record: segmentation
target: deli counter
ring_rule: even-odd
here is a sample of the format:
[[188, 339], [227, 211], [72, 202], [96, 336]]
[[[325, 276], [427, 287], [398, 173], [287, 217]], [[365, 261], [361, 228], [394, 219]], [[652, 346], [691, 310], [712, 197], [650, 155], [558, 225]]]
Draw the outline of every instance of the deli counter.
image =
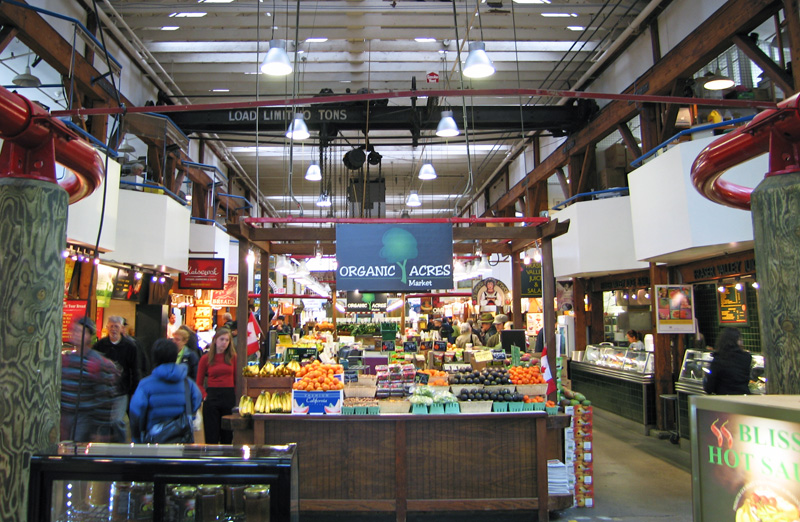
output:
[[603, 343], [599, 345], [587, 345], [582, 361], [570, 361], [569, 371], [573, 390], [591, 397], [596, 406], [626, 418], [642, 424], [646, 434], [656, 422], [656, 402], [653, 369], [654, 360], [652, 352], [632, 350]]
[[295, 445], [264, 446], [107, 444], [62, 443], [51, 453], [31, 457], [28, 508], [28, 520], [58, 522], [125, 521], [129, 520], [161, 522], [194, 520], [198, 522], [223, 520], [241, 522], [299, 521], [298, 483], [298, 460]]
[[[677, 419], [679, 432], [682, 438], [690, 438], [689, 416], [689, 397], [693, 395], [706, 395], [703, 386], [703, 380], [713, 357], [712, 351], [690, 349], [686, 350], [678, 382], [674, 383], [677, 396], [678, 415]], [[766, 379], [764, 375], [764, 355], [753, 353], [752, 358], [750, 389], [750, 394], [764, 394], [766, 390]]]

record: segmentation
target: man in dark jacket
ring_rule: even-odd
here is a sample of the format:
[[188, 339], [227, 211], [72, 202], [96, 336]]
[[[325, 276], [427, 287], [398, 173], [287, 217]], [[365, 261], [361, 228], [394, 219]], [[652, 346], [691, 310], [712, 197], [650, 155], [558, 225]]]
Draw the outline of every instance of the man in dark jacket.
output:
[[99, 340], [92, 348], [117, 364], [123, 374], [117, 390], [117, 394], [112, 415], [117, 427], [113, 442], [128, 442], [126, 433], [127, 429], [126, 414], [130, 397], [134, 392], [140, 379], [140, 366], [138, 360], [138, 351], [135, 345], [123, 337], [123, 318], [118, 316], [109, 316], [107, 323], [108, 336]]

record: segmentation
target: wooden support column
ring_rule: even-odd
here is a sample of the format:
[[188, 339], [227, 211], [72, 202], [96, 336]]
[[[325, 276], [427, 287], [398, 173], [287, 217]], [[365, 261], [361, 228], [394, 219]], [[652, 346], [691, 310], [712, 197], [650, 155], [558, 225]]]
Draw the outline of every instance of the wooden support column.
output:
[[766, 177], [751, 194], [752, 215], [754, 227], [755, 253], [758, 282], [759, 315], [762, 351], [764, 355], [768, 394], [800, 394], [800, 381], [797, 377], [800, 370], [800, 304], [795, 297], [800, 294], [800, 264], [797, 257], [800, 252], [800, 235], [798, 226], [800, 215], [800, 172]]
[[[263, 245], [261, 260], [261, 265], [260, 269], [261, 273], [260, 311], [260, 321], [259, 325], [262, 331], [264, 338], [268, 340], [268, 333], [270, 325], [269, 310], [270, 312], [270, 271], [271, 255], [270, 248], [271, 244], [268, 242]], [[266, 363], [269, 353], [262, 353], [261, 360]]]
[[575, 350], [583, 350], [588, 343], [587, 332], [589, 326], [592, 318], [586, 311], [586, 305], [584, 298], [586, 291], [586, 281], [581, 278], [573, 278], [573, 297], [575, 317]]
[[236, 397], [240, 396], [244, 390], [244, 378], [242, 374], [242, 369], [247, 363], [247, 321], [249, 320], [248, 297], [248, 270], [247, 255], [249, 251], [250, 243], [247, 238], [240, 236], [238, 238], [238, 290], [237, 321], [240, 333], [237, 337], [236, 356], [235, 383]]
[[[654, 334], [654, 372], [656, 412], [658, 429], [667, 430], [666, 420], [663, 401], [660, 399], [660, 395], [673, 393], [674, 385], [672, 367], [672, 355], [670, 343], [672, 336], [667, 334]], [[656, 285], [669, 283], [668, 271], [666, 267], [650, 263], [650, 278], [654, 294]], [[657, 324], [656, 319], [657, 307], [653, 306], [652, 311], [653, 316], [652, 320], [654, 325]]]
[[519, 256], [520, 251], [516, 251], [512, 248], [511, 262], [512, 278], [512, 300], [513, 322], [515, 329], [522, 329], [524, 326], [522, 315], [521, 298], [521, 273], [524, 268]]
[[651, 150], [660, 144], [659, 138], [660, 138], [657, 109], [655, 105], [651, 104], [645, 104], [640, 113], [640, 128], [642, 143], [642, 149], [645, 153]]
[[578, 192], [579, 184], [585, 155], [580, 155], [574, 154], [570, 156], [568, 164], [568, 191], [569, 197], [575, 196]]
[[747, 35], [736, 35], [732, 38], [735, 45], [767, 75], [778, 87], [786, 93], [795, 93], [794, 82], [792, 76], [788, 74], [765, 53]]
[[[552, 239], [566, 233], [569, 227], [569, 220], [562, 222], [553, 220], [541, 226], [542, 256], [542, 279], [544, 327], [545, 329], [544, 342], [548, 349], [548, 365], [554, 373], [556, 368], [555, 333], [556, 318], [554, 305], [555, 295], [555, 281], [553, 265], [553, 258]], [[547, 399], [556, 401], [555, 391]]]
[[[797, 6], [796, 0], [783, 0], [785, 18], [789, 36], [790, 54], [792, 67], [793, 81], [794, 85], [800, 86], [800, 13]], [[787, 97], [792, 91], [787, 91]]]
[[617, 125], [617, 131], [621, 134], [623, 141], [626, 146], [628, 150], [634, 158], [639, 158], [642, 154], [641, 149], [636, 141], [636, 139], [627, 124], [622, 123]]
[[589, 342], [592, 344], [597, 344], [605, 341], [604, 325], [603, 295], [603, 291], [594, 291], [589, 293], [590, 304], [591, 324], [589, 335]]
[[557, 179], [561, 188], [565, 200], [571, 197], [570, 190], [570, 185], [566, 175], [562, 167], [558, 167], [555, 172]]
[[67, 192], [54, 183], [30, 178], [0, 178], [0, 208], [6, 209], [0, 216], [0, 242], [3, 246], [3, 269], [0, 273], [0, 317], [4, 318], [0, 340], [0, 381], [4, 384], [0, 397], [0, 477], [0, 520], [9, 522], [27, 520], [27, 496], [30, 455], [50, 450], [60, 439], [61, 323], [64, 288], [64, 261], [61, 255], [66, 243]]

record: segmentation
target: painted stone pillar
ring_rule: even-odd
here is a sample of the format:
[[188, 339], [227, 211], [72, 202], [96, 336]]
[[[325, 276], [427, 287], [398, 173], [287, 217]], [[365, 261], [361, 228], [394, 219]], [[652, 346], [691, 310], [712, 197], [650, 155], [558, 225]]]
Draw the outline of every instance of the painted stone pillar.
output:
[[66, 242], [67, 192], [54, 183], [29, 178], [0, 178], [0, 521], [26, 521], [29, 461], [31, 455], [51, 448], [60, 440], [61, 324], [64, 287], [64, 261], [61, 255]]
[[756, 266], [759, 285], [758, 295], [762, 351], [765, 357], [765, 367], [768, 394], [800, 394], [800, 302], [798, 298], [800, 294], [800, 173], [792, 173], [766, 177], [751, 194], [751, 205], [754, 228]]

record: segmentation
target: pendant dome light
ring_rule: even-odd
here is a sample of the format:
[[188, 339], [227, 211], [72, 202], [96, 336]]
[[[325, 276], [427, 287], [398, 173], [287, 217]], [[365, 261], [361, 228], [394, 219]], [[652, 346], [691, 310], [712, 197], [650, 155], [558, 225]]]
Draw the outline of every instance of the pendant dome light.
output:
[[453, 111], [442, 111], [440, 121], [437, 126], [436, 135], [440, 137], [454, 137], [459, 135], [460, 131], [453, 117]]
[[260, 68], [263, 73], [273, 76], [286, 76], [292, 72], [293, 68], [286, 51], [286, 44], [285, 40], [277, 39], [272, 39], [269, 44], [270, 46], [266, 56]]
[[41, 80], [36, 76], [31, 73], [31, 69], [29, 65], [27, 65], [24, 73], [16, 75], [12, 80], [13, 84], [20, 87], [29, 87], [33, 88], [41, 86]]
[[437, 174], [434, 168], [431, 163], [427, 162], [422, 165], [420, 169], [418, 176], [419, 180], [433, 180], [437, 178]]
[[312, 182], [321, 181], [322, 177], [321, 170], [316, 160], [312, 160], [305, 174], [305, 179]]
[[122, 144], [118, 147], [117, 152], [123, 154], [132, 154], [136, 152], [135, 148], [131, 145], [127, 136], [126, 136]]
[[316, 206], [321, 207], [330, 207], [332, 204], [330, 197], [327, 193], [323, 192], [324, 193], [321, 193], [317, 201], [316, 202]]
[[295, 113], [294, 118], [286, 133], [286, 137], [295, 140], [304, 140], [310, 137], [309, 131], [304, 119], [303, 113]]
[[735, 82], [722, 74], [719, 68], [713, 73], [707, 73], [703, 78], [703, 87], [708, 90], [723, 90], [728, 89], [734, 86]]
[[477, 267], [476, 272], [481, 275], [486, 276], [491, 275], [493, 271], [488, 262], [486, 257], [482, 257], [480, 262]]
[[408, 197], [407, 196], [406, 205], [412, 207], [418, 207], [422, 205], [421, 201], [416, 190], [411, 190]]
[[469, 78], [484, 78], [493, 75], [496, 70], [492, 62], [489, 58], [485, 51], [485, 44], [482, 42], [471, 42], [469, 45], [469, 53], [464, 64], [463, 75]]

